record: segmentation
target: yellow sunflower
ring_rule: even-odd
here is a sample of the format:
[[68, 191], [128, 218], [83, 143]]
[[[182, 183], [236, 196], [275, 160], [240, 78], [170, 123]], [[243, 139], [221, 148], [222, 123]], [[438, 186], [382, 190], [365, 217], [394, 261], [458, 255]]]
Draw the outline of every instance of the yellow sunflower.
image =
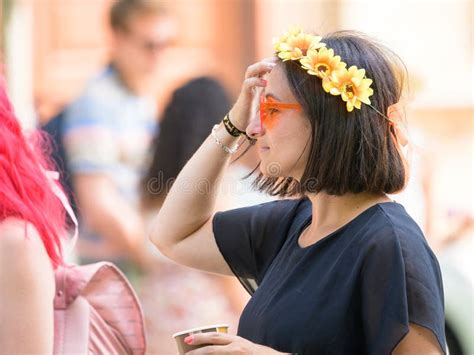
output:
[[279, 53], [281, 51], [280, 46], [282, 43], [286, 43], [286, 42], [290, 36], [296, 36], [302, 32], [302, 30], [298, 27], [292, 27], [280, 37], [274, 37], [273, 40], [273, 47], [275, 51], [275, 52]]
[[328, 85], [329, 91], [332, 95], [340, 95], [346, 104], [347, 111], [349, 112], [353, 111], [354, 106], [359, 110], [361, 106], [361, 102], [370, 105], [371, 103], [369, 97], [373, 95], [373, 89], [369, 87], [372, 83], [372, 79], [365, 78], [365, 69], [359, 69], [355, 66], [352, 66], [348, 69], [345, 68], [332, 73], [330, 81]]
[[322, 37], [304, 33], [298, 29], [294, 29], [285, 34], [275, 41], [274, 42], [274, 48], [282, 60], [297, 60], [305, 56], [309, 49], [317, 49], [325, 46], [325, 44], [321, 42]]
[[329, 92], [331, 87], [330, 84], [330, 77], [333, 72], [344, 69], [346, 67], [346, 63], [342, 62], [340, 56], [335, 56], [333, 49], [328, 49], [327, 47], [323, 47], [318, 50], [313, 49], [309, 49], [306, 56], [300, 59], [302, 66], [310, 75], [314, 75], [322, 79], [323, 79], [323, 87], [326, 92]]

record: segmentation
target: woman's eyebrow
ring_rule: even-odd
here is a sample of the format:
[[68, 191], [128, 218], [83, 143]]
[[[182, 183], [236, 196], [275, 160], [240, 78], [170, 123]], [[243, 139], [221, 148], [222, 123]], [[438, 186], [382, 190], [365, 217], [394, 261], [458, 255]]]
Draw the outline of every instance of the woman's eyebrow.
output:
[[270, 98], [268, 97], [275, 99], [273, 100], [279, 101], [281, 102], [282, 100], [278, 98], [278, 97], [271, 93], [267, 93], [265, 96], [266, 98]]

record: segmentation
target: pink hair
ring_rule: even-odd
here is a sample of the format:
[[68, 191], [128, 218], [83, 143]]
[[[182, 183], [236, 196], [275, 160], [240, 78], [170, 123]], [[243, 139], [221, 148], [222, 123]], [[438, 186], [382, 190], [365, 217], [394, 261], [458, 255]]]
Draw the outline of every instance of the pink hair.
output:
[[15, 217], [28, 222], [35, 226], [41, 238], [54, 267], [63, 263], [61, 244], [61, 238], [66, 234], [65, 221], [65, 211], [61, 203], [50, 187], [50, 182], [43, 170], [50, 170], [53, 166], [46, 153], [49, 145], [45, 136], [38, 131], [34, 132], [28, 140], [23, 134], [20, 125], [15, 116], [14, 111], [6, 92], [4, 81], [0, 75], [0, 222], [9, 217]]

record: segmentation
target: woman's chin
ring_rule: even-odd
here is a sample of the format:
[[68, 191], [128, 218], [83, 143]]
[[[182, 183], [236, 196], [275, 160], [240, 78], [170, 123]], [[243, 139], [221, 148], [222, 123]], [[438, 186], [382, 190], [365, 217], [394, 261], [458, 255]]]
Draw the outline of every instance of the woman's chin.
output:
[[281, 163], [274, 161], [267, 161], [264, 159], [262, 159], [260, 165], [260, 173], [266, 177], [271, 177], [276, 178], [281, 177], [288, 178], [292, 178], [295, 180], [300, 181], [303, 174], [303, 172], [297, 172], [289, 169], [285, 169]]
[[260, 166], [260, 171], [264, 176], [271, 177], [280, 177], [285, 176], [282, 166], [280, 163], [273, 161], [265, 161], [265, 159], [262, 159]]

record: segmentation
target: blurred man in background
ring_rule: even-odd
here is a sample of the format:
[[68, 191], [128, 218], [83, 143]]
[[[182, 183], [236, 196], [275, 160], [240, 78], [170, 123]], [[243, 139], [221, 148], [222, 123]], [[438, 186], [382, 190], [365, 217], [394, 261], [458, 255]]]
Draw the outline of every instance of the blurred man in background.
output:
[[159, 54], [169, 38], [170, 21], [156, 0], [119, 0], [114, 2], [110, 11], [111, 41], [111, 53], [110, 62], [102, 72], [90, 81], [81, 95], [64, 112], [63, 139], [66, 152], [67, 164], [72, 176], [75, 195], [83, 222], [82, 232], [78, 250], [81, 261], [86, 262], [105, 259], [113, 261], [126, 270], [129, 266], [143, 264], [145, 235], [143, 222], [138, 211], [138, 184], [149, 143], [158, 127], [156, 101], [152, 88]]

